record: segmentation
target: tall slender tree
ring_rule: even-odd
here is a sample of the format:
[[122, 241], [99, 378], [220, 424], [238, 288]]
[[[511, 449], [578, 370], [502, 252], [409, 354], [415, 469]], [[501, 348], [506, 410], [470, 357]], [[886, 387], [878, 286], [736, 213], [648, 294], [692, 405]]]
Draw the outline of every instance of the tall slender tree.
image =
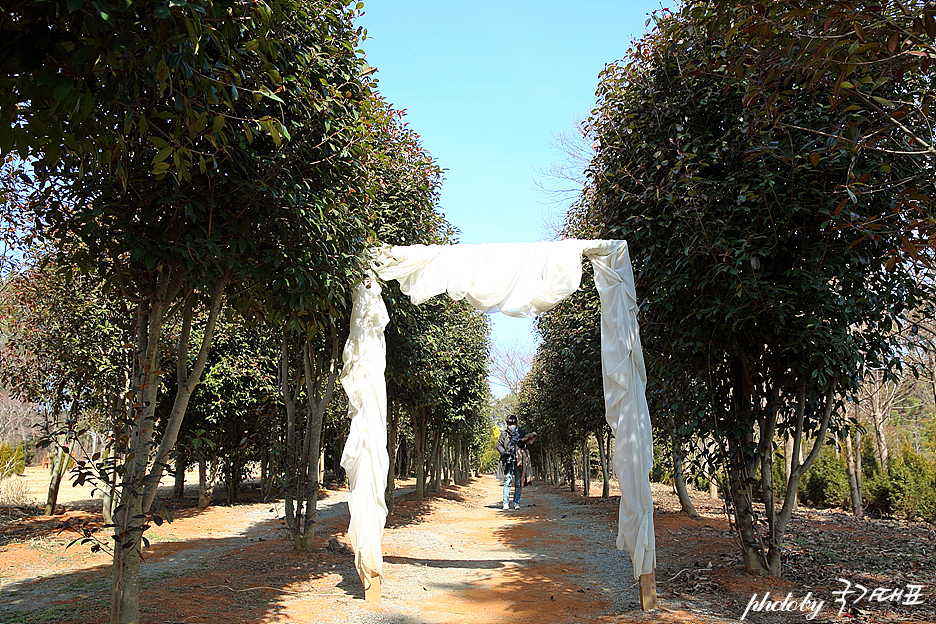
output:
[[[651, 376], [686, 379], [702, 387], [703, 411], [688, 424], [695, 435], [710, 435], [721, 444], [721, 456], [729, 474], [728, 492], [745, 568], [754, 575], [780, 575], [782, 543], [792, 509], [797, 482], [821, 450], [827, 432], [843, 424], [840, 398], [853, 390], [866, 367], [893, 362], [891, 327], [903, 322], [907, 311], [928, 296], [910, 267], [894, 261], [892, 253], [916, 215], [903, 208], [905, 199], [932, 215], [932, 202], [914, 186], [927, 155], [883, 152], [815, 133], [814, 128], [862, 128], [861, 112], [835, 106], [836, 86], [820, 80], [807, 86], [788, 76], [778, 97], [784, 102], [783, 124], [756, 124], [758, 84], [756, 55], [748, 54], [749, 72], [730, 64], [750, 43], [725, 37], [699, 15], [731, 16], [728, 4], [691, 2], [676, 12], [658, 14], [653, 32], [635, 44], [626, 61], [608, 66], [602, 75], [597, 108], [590, 123], [599, 145], [589, 173], [595, 194], [590, 217], [608, 237], [629, 239], [641, 307], [641, 326], [646, 351], [673, 356], [649, 358]], [[789, 433], [793, 438], [793, 463], [785, 499], [776, 502], [772, 468], [776, 439]], [[887, 80], [877, 86], [874, 95], [894, 102], [912, 98], [920, 82]], [[754, 478], [758, 473], [766, 511], [766, 532], [753, 505]], [[852, 226], [884, 220], [891, 224], [866, 237]], [[906, 138], [893, 123], [880, 131], [898, 143]], [[805, 436], [815, 441], [812, 451], [798, 461]], [[810, 20], [808, 13], [798, 11], [790, 20]]]
[[[352, 24], [356, 9], [341, 0], [250, 2], [238, 0], [203, 0], [155, 5], [140, 1], [93, 2], [18, 0], [0, 10], [0, 28], [9, 33], [10, 53], [0, 71], [0, 152], [14, 151], [31, 162], [37, 188], [31, 200], [38, 222], [37, 236], [56, 245], [61, 261], [104, 274], [135, 307], [137, 362], [134, 409], [119, 447], [127, 461], [120, 467], [122, 490], [116, 533], [112, 623], [127, 623], [139, 620], [139, 572], [141, 539], [163, 469], [174, 445], [189, 400], [205, 366], [215, 325], [228, 289], [233, 298], [257, 288], [267, 289], [272, 277], [302, 285], [324, 307], [346, 295], [331, 278], [356, 272], [363, 233], [357, 198], [364, 194], [358, 152], [363, 134], [358, 113], [369, 88], [368, 69], [356, 47], [361, 31]], [[161, 439], [153, 438], [160, 381], [160, 340], [168, 316], [180, 314], [176, 394]], [[189, 344], [198, 311], [205, 313], [200, 344]]]

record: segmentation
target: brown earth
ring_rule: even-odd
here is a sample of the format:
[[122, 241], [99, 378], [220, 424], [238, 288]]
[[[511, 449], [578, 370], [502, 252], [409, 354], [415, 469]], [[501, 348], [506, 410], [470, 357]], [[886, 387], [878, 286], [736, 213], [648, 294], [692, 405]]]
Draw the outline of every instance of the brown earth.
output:
[[[811, 621], [806, 611], [747, 612], [745, 622], [936, 622], [936, 531], [932, 525], [894, 520], [858, 520], [837, 510], [798, 510], [787, 537], [784, 579], [758, 579], [744, 574], [722, 505], [700, 493], [693, 498], [702, 517], [686, 518], [669, 488], [654, 483], [659, 610], [640, 612], [629, 557], [613, 548], [618, 498], [584, 498], [559, 487], [541, 485], [524, 489], [521, 511], [500, 511], [500, 488], [491, 476], [481, 476], [465, 486], [450, 486], [425, 501], [413, 500], [406, 486], [384, 534], [384, 579], [381, 606], [367, 604], [348, 548], [346, 490], [327, 490], [321, 502], [316, 547], [312, 553], [294, 553], [284, 531], [282, 502], [250, 502], [197, 509], [191, 499], [169, 502], [175, 510], [175, 521], [146, 531], [151, 545], [145, 552], [142, 621], [149, 624], [239, 623], [366, 624], [436, 624], [686, 622], [737, 622], [756, 593], [758, 605], [768, 591], [769, 601], [801, 602], [807, 595], [826, 602]], [[28, 508], [0, 509], [0, 622], [11, 624], [90, 624], [108, 621], [109, 557], [79, 544], [64, 548], [79, 535], [75, 529], [100, 527], [99, 504], [89, 498], [89, 489], [63, 487], [61, 499], [68, 511], [49, 519]], [[862, 601], [849, 595], [842, 613], [833, 593], [846, 587], [842, 579], [871, 590]], [[907, 590], [907, 584], [925, 585], [918, 599], [894, 598], [894, 589]], [[46, 486], [44, 472], [34, 468], [29, 475], [39, 501]]]

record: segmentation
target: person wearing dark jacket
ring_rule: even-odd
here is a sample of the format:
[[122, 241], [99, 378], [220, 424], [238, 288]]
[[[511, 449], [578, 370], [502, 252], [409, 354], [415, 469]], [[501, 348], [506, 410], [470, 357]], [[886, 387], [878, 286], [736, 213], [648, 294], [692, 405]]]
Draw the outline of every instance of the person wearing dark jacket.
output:
[[527, 433], [519, 426], [515, 415], [509, 415], [506, 420], [506, 427], [499, 437], [496, 448], [500, 455], [500, 462], [498, 468], [498, 478], [503, 480], [503, 511], [509, 510], [510, 488], [514, 486], [513, 509], [520, 509], [519, 503], [522, 487], [532, 481], [532, 472], [530, 464], [530, 455], [526, 447], [535, 440], [536, 433]]

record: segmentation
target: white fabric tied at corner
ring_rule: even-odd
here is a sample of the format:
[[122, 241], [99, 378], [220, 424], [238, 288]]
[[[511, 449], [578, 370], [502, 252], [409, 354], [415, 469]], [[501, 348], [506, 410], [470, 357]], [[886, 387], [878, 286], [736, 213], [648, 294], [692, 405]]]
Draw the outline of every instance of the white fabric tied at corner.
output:
[[341, 383], [349, 398], [350, 432], [340, 461], [349, 477], [350, 492], [348, 502], [351, 518], [348, 533], [355, 555], [355, 564], [365, 588], [370, 588], [371, 576], [382, 575], [382, 535], [388, 511], [384, 498], [384, 492], [389, 465], [387, 449], [385, 364], [386, 352], [384, 333], [389, 317], [376, 279], [371, 279], [357, 287], [354, 293], [350, 335], [343, 352], [344, 365], [341, 375]]
[[[602, 368], [607, 419], [617, 438], [613, 464], [621, 491], [617, 547], [631, 551], [635, 578], [652, 572], [656, 565], [649, 473], [652, 467], [652, 437], [645, 393], [646, 377], [636, 317], [637, 309], [633, 276], [626, 241], [584, 241], [571, 239], [555, 242], [519, 244], [385, 247], [378, 250], [375, 271], [381, 279], [397, 279], [416, 305], [442, 292], [457, 300], [463, 298], [480, 310], [528, 318], [549, 310], [579, 288], [583, 254], [591, 259], [601, 303]], [[342, 383], [350, 395], [352, 428], [342, 461], [351, 478], [351, 539], [359, 572], [367, 588], [370, 574], [381, 572], [380, 536], [387, 516], [383, 497], [387, 476], [385, 367], [382, 331], [387, 314], [381, 300], [382, 323], [362, 324], [358, 306], [377, 308], [373, 292], [366, 296], [356, 294], [351, 333], [346, 348]], [[373, 344], [381, 359], [367, 351], [361, 340]], [[374, 368], [366, 373], [353, 372], [361, 366]], [[380, 389], [367, 389], [366, 382], [380, 385]], [[356, 400], [351, 392], [360, 392], [363, 400]], [[373, 332], [380, 326], [379, 341]]]
[[626, 243], [622, 241], [604, 241], [584, 252], [592, 260], [596, 286], [600, 295], [602, 371], [605, 400], [606, 418], [615, 436], [615, 451], [613, 463], [621, 492], [617, 542], [617, 548], [629, 550], [633, 561], [635, 578], [652, 572], [656, 566], [652, 498], [649, 482], [649, 473], [652, 468], [652, 433], [646, 396], [646, 373], [637, 321], [637, 304], [633, 273]]

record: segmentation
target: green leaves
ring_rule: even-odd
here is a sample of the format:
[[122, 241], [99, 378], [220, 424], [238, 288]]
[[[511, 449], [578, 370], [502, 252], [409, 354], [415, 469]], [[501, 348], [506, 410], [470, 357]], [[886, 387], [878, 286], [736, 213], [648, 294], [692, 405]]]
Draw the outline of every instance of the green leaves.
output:
[[[605, 426], [605, 407], [601, 373], [600, 304], [591, 273], [591, 268], [588, 264], [584, 271], [581, 289], [555, 308], [537, 318], [536, 329], [542, 340], [536, 352], [534, 368], [524, 381], [520, 393], [520, 406], [527, 428], [534, 428], [544, 435], [545, 442], [560, 448], [566, 448]], [[588, 238], [583, 232], [566, 231], [569, 235]]]
[[[863, 368], [890, 348], [889, 328], [900, 322], [909, 301], [919, 302], [931, 294], [894, 255], [921, 260], [916, 215], [934, 216], [933, 197], [901, 204], [919, 188], [931, 186], [932, 160], [923, 147], [913, 152], [908, 136], [929, 124], [927, 111], [912, 106], [933, 83], [913, 62], [906, 64], [903, 83], [866, 59], [887, 57], [881, 46], [868, 46], [890, 28], [880, 16], [859, 23], [850, 6], [822, 2], [806, 13], [784, 2], [732, 5], [691, 2], [677, 14], [658, 16], [656, 29], [623, 61], [605, 68], [598, 90], [599, 102], [589, 127], [598, 149], [589, 171], [591, 187], [583, 213], [599, 237], [629, 240], [641, 309], [640, 318], [654, 404], [679, 422], [698, 409], [704, 414], [693, 427], [698, 435], [748, 434], [765, 415], [766, 397], [777, 388], [780, 417], [791, 413], [796, 383], [808, 383], [810, 406], [821, 403], [823, 385], [845, 392], [859, 380]], [[821, 48], [826, 33], [855, 47]], [[807, 428], [816, 426], [815, 412], [806, 416]], [[906, 131], [895, 124], [909, 119]]]

